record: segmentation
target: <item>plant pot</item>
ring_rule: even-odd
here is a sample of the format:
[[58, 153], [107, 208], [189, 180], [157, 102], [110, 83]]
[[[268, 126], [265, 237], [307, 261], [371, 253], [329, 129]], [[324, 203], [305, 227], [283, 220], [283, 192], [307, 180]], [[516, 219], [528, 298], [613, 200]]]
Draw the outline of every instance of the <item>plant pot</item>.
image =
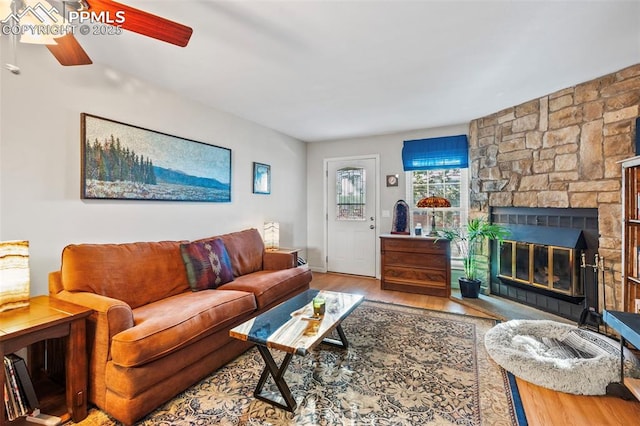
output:
[[481, 281], [476, 279], [474, 280], [463, 277], [460, 277], [458, 280], [460, 288], [461, 296], [469, 298], [478, 298], [480, 291]]

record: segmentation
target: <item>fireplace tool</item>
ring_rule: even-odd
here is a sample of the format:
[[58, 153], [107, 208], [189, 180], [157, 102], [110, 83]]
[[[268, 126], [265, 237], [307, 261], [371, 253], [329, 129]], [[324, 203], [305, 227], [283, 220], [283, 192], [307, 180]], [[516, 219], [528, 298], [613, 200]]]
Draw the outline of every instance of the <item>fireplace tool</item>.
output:
[[600, 275], [602, 278], [603, 306], [606, 310], [606, 301], [605, 274], [606, 268], [604, 264], [604, 257], [600, 256], [596, 253], [594, 257], [594, 264], [586, 264], [586, 256], [584, 252], [581, 253], [581, 279], [583, 284], [586, 283], [585, 278], [587, 269], [592, 268], [594, 276], [594, 306], [588, 306], [588, 298], [585, 291], [584, 308], [580, 316], [578, 327], [594, 328], [596, 332], [600, 332], [600, 326], [604, 325], [603, 317], [599, 310], [599, 301]]

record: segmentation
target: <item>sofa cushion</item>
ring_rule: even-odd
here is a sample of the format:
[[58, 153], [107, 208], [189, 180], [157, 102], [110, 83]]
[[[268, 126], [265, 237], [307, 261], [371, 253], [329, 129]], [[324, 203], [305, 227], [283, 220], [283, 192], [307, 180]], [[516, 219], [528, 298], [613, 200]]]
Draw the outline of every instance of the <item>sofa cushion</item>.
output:
[[185, 264], [189, 285], [193, 291], [198, 291], [217, 287], [233, 280], [233, 273], [229, 257], [223, 242], [218, 238], [194, 242], [180, 245], [181, 253]]
[[308, 284], [311, 280], [311, 273], [306, 266], [282, 270], [260, 271], [238, 277], [232, 282], [218, 287], [219, 290], [236, 290], [250, 292], [254, 294], [257, 302], [258, 310], [266, 307], [290, 294], [294, 294], [304, 288], [308, 288]]
[[157, 302], [134, 309], [135, 326], [112, 336], [111, 354], [113, 363], [122, 367], [136, 367], [159, 358], [235, 322], [238, 318], [254, 311], [256, 307], [255, 298], [251, 293], [236, 291], [205, 290], [198, 292], [187, 292], [167, 298]]
[[160, 242], [146, 242], [115, 244], [84, 244], [70, 245], [64, 248], [62, 254], [61, 276], [64, 289], [70, 291], [86, 291], [121, 300], [133, 308], [157, 301], [169, 296], [175, 295], [189, 289], [185, 268], [179, 247], [184, 241], [164, 241]]
[[219, 236], [223, 241], [229, 255], [233, 269], [234, 276], [237, 277], [261, 270], [263, 266], [264, 243], [260, 234], [255, 228], [245, 230]]

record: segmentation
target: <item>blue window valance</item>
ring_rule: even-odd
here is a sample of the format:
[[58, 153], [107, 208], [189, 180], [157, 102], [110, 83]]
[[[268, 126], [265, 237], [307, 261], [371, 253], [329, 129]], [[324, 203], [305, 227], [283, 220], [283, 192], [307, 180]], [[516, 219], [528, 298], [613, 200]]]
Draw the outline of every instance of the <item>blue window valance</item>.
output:
[[450, 168], [468, 168], [468, 140], [466, 135], [451, 136], [404, 141], [402, 153], [403, 166], [405, 171], [420, 170], [426, 170]]

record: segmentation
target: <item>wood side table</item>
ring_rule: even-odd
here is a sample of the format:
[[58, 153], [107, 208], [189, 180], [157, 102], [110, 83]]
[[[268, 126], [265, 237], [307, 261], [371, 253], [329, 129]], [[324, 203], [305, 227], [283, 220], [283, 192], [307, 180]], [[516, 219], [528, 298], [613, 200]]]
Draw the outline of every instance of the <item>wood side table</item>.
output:
[[290, 248], [280, 248], [276, 249], [267, 249], [267, 251], [271, 252], [289, 254], [293, 257], [294, 266], [298, 266], [298, 254], [301, 250], [302, 249]]
[[[87, 415], [87, 383], [88, 365], [86, 349], [86, 319], [94, 310], [46, 296], [37, 296], [30, 299], [30, 303], [28, 307], [14, 309], [0, 313], [0, 356], [12, 353], [33, 344], [48, 339], [65, 337], [66, 410], [75, 423], [83, 420]], [[0, 425], [5, 423], [5, 408], [3, 401], [0, 406]], [[0, 368], [0, 383], [4, 383], [5, 368]], [[0, 386], [0, 402], [4, 400], [4, 387]]]

